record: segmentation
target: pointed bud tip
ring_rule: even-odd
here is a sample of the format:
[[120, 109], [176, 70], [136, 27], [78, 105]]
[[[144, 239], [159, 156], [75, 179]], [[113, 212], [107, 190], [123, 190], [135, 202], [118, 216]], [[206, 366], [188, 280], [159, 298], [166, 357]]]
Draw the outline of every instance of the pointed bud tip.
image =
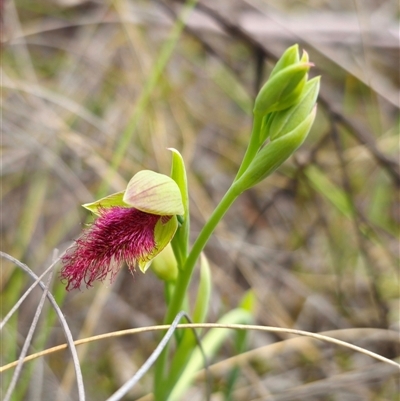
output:
[[315, 66], [315, 64], [311, 62], [307, 61], [303, 62], [300, 62], [299, 65], [304, 66], [310, 68]]

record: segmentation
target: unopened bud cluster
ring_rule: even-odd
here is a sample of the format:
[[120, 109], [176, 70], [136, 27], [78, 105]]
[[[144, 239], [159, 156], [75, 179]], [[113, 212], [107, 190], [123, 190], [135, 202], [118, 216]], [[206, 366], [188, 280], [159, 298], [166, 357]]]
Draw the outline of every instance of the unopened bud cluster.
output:
[[[237, 188], [241, 192], [255, 185], [269, 175], [291, 156], [296, 149], [302, 144], [307, 136], [314, 121], [316, 110], [315, 105], [319, 90], [319, 77], [308, 80], [308, 71], [313, 64], [309, 62], [307, 53], [305, 51], [300, 59], [297, 44], [286, 50], [273, 69], [269, 78], [260, 91], [255, 101], [253, 112], [255, 125], [258, 129], [252, 133], [249, 149], [253, 146], [256, 150], [251, 153], [251, 160], [238, 175], [235, 184]], [[269, 143], [264, 143], [269, 137]]]

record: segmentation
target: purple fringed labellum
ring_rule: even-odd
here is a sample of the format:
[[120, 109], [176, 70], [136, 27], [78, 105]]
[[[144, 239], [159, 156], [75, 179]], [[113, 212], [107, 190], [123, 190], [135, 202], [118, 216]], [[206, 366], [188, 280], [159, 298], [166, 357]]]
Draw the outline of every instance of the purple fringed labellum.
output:
[[173, 216], [162, 216], [143, 212], [134, 208], [117, 207], [99, 208], [99, 216], [74, 244], [62, 259], [64, 265], [61, 271], [61, 279], [67, 283], [67, 290], [80, 288], [82, 281], [89, 287], [97, 280], [103, 281], [109, 274], [111, 283], [125, 260], [132, 273], [139, 260], [143, 263], [150, 261], [158, 250], [155, 238], [155, 227], [159, 220], [163, 225]]

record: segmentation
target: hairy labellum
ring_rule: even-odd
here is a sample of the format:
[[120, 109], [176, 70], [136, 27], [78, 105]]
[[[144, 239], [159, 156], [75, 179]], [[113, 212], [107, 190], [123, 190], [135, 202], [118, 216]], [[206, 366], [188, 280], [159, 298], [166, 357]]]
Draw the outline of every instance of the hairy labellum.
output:
[[99, 209], [100, 215], [75, 243], [62, 259], [64, 265], [61, 271], [61, 279], [67, 282], [67, 290], [79, 288], [83, 281], [88, 288], [96, 280], [102, 281], [110, 274], [111, 283], [125, 260], [132, 273], [138, 261], [146, 262], [152, 259], [156, 245], [154, 234], [156, 224], [161, 219], [163, 225], [165, 220], [169, 220], [171, 216], [161, 216], [140, 211], [134, 208], [116, 207]]

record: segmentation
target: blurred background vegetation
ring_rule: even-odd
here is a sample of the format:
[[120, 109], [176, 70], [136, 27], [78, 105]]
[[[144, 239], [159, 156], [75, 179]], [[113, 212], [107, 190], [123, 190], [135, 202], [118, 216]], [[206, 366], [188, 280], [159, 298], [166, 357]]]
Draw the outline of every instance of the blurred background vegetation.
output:
[[[307, 51], [316, 66], [310, 74], [323, 76], [317, 119], [306, 143], [276, 174], [242, 196], [234, 205], [205, 250], [212, 266], [213, 286], [210, 323], [236, 305], [250, 287], [256, 293], [257, 309], [254, 319], [257, 324], [329, 333], [390, 358], [399, 357], [399, 184], [399, 9], [396, 1], [277, 0], [200, 0], [175, 43], [170, 36], [183, 3], [175, 1], [118, 0], [110, 1], [61, 0], [3, 1], [2, 58], [1, 249], [25, 263], [39, 275], [51, 262], [56, 248], [60, 253], [77, 237], [90, 217], [80, 205], [125, 188], [127, 181], [141, 168], [169, 174], [171, 153], [165, 148], [176, 147], [185, 158], [190, 189], [193, 239], [229, 186], [243, 156], [251, 128], [252, 99], [282, 50], [296, 42]], [[237, 359], [233, 344], [227, 343], [213, 368], [212, 400], [399, 400], [398, 372], [355, 352], [304, 339], [290, 339], [286, 336], [251, 333], [246, 354]], [[131, 275], [124, 268], [113, 285], [97, 284], [94, 289], [66, 293], [56, 274], [50, 289], [61, 305], [75, 338], [122, 329], [160, 323], [165, 313], [163, 286], [152, 273]], [[146, 334], [96, 342], [79, 349], [88, 400], [104, 400], [134, 374], [158, 343], [158, 335]], [[61, 352], [26, 364], [13, 400], [77, 400], [69, 352]], [[41, 293], [37, 288], [1, 333], [1, 365], [17, 359]], [[7, 313], [32, 280], [4, 259], [1, 268], [1, 316]], [[46, 306], [30, 353], [65, 342], [64, 334], [51, 310]], [[151, 392], [151, 375], [147, 375], [125, 400], [136, 400]], [[186, 399], [204, 400], [202, 380], [195, 383]], [[0, 393], [6, 390], [13, 371], [2, 374]], [[239, 363], [240, 374], [232, 385], [230, 372]]]

